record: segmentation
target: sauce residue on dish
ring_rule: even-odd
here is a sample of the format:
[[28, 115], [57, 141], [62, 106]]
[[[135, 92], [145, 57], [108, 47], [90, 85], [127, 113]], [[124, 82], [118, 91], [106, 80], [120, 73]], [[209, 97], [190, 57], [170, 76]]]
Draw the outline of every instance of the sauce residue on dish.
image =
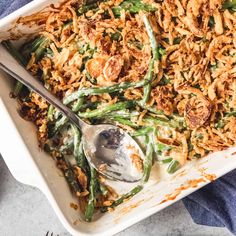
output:
[[185, 190], [189, 188], [197, 188], [199, 183], [203, 183], [207, 181], [211, 181], [210, 182], [214, 181], [217, 177], [215, 174], [212, 174], [206, 173], [207, 168], [199, 168], [198, 170], [203, 178], [196, 179], [187, 181], [187, 183], [185, 184], [183, 184], [179, 187], [175, 189], [173, 193], [169, 194], [168, 193], [165, 197], [158, 205], [164, 203], [168, 201], [172, 201], [176, 199], [176, 197], [177, 197], [181, 194], [183, 190]]
[[211, 174], [204, 172], [208, 169], [204, 168], [199, 168], [198, 170], [201, 174], [204, 178], [205, 176], [205, 179], [211, 182], [215, 180], [217, 177], [215, 174]]
[[133, 209], [137, 207], [143, 203], [145, 201], [143, 199], [135, 203], [121, 209], [119, 213], [123, 215], [128, 213], [129, 212]]
[[173, 180], [179, 177], [181, 177], [187, 175], [187, 174], [186, 170], [182, 170], [182, 171], [173, 176], [172, 179]]
[[[113, 221], [117, 224], [118, 222], [119, 224], [120, 219], [126, 214], [128, 213], [135, 208], [139, 206], [145, 201], [147, 201], [147, 199], [144, 200], [144, 199], [141, 200], [135, 203], [121, 209], [118, 214], [120, 215]], [[149, 198], [148, 200], [150, 200]]]
[[75, 210], [76, 210], [78, 209], [78, 205], [72, 202], [69, 204], [71, 205], [69, 206]]
[[176, 197], [178, 197], [182, 192], [183, 191], [189, 188], [194, 188], [198, 187], [198, 184], [204, 182], [205, 182], [207, 181], [203, 178], [198, 178], [200, 179], [191, 180], [187, 181], [187, 183], [182, 185], [179, 187], [175, 189], [173, 193], [165, 195], [165, 198], [157, 205], [159, 205], [168, 201], [172, 201], [176, 199]]
[[200, 166], [205, 164], [210, 160], [203, 160], [205, 161], [198, 162], [197, 165], [198, 166]]

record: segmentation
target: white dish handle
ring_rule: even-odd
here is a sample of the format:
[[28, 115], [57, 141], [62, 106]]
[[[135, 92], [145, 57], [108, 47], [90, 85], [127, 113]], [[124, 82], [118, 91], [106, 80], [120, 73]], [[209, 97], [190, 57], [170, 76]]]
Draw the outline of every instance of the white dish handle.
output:
[[[10, 115], [9, 111], [5, 105], [2, 99], [0, 97], [0, 108], [1, 112], [0, 125], [0, 152], [5, 162], [15, 179], [25, 184], [41, 188], [42, 184], [42, 178], [36, 165], [32, 159], [30, 158], [30, 154], [26, 145], [23, 141], [20, 135], [16, 130], [17, 128]], [[12, 108], [15, 109], [15, 107]]]

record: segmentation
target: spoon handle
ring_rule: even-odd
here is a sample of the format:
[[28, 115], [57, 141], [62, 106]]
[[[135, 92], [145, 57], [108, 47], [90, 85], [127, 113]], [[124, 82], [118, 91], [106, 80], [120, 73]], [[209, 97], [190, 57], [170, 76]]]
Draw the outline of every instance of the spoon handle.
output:
[[27, 87], [34, 91], [51, 104], [58, 109], [81, 129], [82, 129], [89, 125], [87, 124], [83, 121], [73, 112], [49, 91], [43, 85], [38, 79], [33, 77], [24, 67], [20, 65], [16, 59], [11, 55], [7, 51], [3, 46], [0, 46], [0, 68], [13, 77], [17, 80], [24, 84]]

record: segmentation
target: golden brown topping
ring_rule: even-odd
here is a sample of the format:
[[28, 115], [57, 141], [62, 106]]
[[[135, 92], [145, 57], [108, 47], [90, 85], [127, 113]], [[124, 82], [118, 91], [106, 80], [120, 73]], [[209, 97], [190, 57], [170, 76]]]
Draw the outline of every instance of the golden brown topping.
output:
[[106, 37], [101, 37], [101, 38], [98, 43], [98, 47], [101, 52], [105, 54], [110, 54], [111, 52], [112, 43], [110, 37], [108, 36], [104, 36]]
[[79, 209], [78, 208], [78, 205], [74, 203], [71, 202], [70, 205], [70, 207], [74, 209], [75, 210]]
[[172, 114], [174, 110], [173, 103], [174, 94], [173, 93], [173, 89], [171, 85], [167, 85], [165, 86], [158, 86], [154, 89], [153, 90], [153, 96], [156, 102], [157, 109], [160, 110], [165, 111], [163, 112], [167, 115], [171, 115]]
[[119, 55], [118, 55], [111, 57], [106, 63], [104, 67], [103, 72], [104, 76], [107, 81], [117, 81], [117, 79], [120, 73], [123, 66], [124, 62], [123, 58]]
[[103, 206], [111, 206], [113, 202], [114, 201], [104, 201], [103, 204]]
[[99, 57], [91, 59], [86, 63], [86, 68], [88, 72], [91, 76], [95, 78], [99, 77], [102, 73], [107, 61], [107, 58], [105, 57]]
[[130, 157], [132, 161], [132, 162], [135, 166], [138, 171], [142, 171], [143, 167], [143, 161], [139, 155], [135, 153], [132, 153], [130, 156]]
[[75, 169], [77, 177], [78, 180], [84, 191], [88, 188], [87, 187], [88, 182], [87, 177], [83, 171], [82, 171], [80, 167], [76, 166]]
[[127, 52], [129, 54], [135, 58], [144, 60], [143, 59], [150, 56], [150, 52], [149, 39], [145, 30], [143, 29], [130, 29], [129, 31], [125, 32], [124, 37], [124, 45]]
[[222, 16], [218, 10], [216, 11], [215, 11], [213, 15], [215, 23], [215, 31], [217, 35], [218, 33], [218, 35], [222, 34], [224, 30], [223, 29], [223, 23]]
[[84, 40], [88, 42], [92, 41], [92, 43], [96, 34], [95, 26], [95, 22], [93, 21], [87, 21], [83, 20], [79, 22], [80, 33]]
[[211, 114], [212, 106], [211, 104], [206, 98], [197, 96], [192, 96], [194, 97], [190, 98], [186, 105], [185, 110], [185, 116], [187, 120], [188, 124], [191, 129], [194, 129], [203, 126], [209, 118]]

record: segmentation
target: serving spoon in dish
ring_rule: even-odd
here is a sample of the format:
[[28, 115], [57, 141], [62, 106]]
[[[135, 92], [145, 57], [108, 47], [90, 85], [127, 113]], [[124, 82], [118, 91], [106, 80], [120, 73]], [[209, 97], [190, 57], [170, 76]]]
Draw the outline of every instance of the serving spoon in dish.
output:
[[69, 108], [65, 105], [57, 98], [47, 90], [39, 80], [35, 78], [22, 66], [18, 62], [4, 47], [0, 46], [0, 68], [13, 77], [38, 94], [63, 113], [72, 122], [80, 129], [83, 135], [82, 136], [83, 147], [85, 155], [90, 164], [99, 172], [110, 179], [128, 182], [136, 182], [140, 180], [142, 176], [142, 170], [137, 169], [132, 159], [132, 155], [137, 155], [144, 160], [144, 153], [136, 141], [126, 132], [115, 125], [107, 124], [92, 125], [88, 124], [82, 120]]

